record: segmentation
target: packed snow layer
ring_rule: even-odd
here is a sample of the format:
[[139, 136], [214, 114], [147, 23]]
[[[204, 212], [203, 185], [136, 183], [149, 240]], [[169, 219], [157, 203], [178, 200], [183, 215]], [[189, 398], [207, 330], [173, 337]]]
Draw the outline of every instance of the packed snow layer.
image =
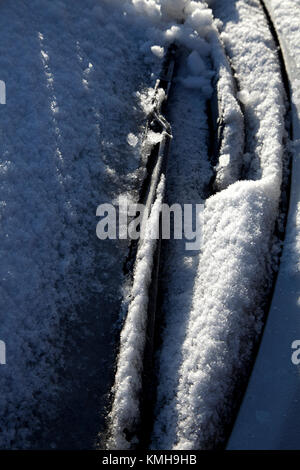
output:
[[139, 401], [142, 390], [142, 372], [146, 337], [149, 292], [155, 248], [156, 250], [157, 240], [155, 235], [158, 228], [165, 187], [165, 176], [162, 174], [156, 193], [156, 198], [146, 223], [145, 230], [145, 239], [141, 240], [137, 253], [133, 279], [133, 284], [130, 295], [132, 299], [129, 303], [127, 315], [120, 339], [120, 350], [115, 378], [113, 406], [109, 416], [109, 439], [106, 446], [110, 449], [129, 449], [131, 445], [137, 443], [137, 436], [133, 436], [130, 442], [127, 438], [125, 430], [130, 433], [134, 431], [139, 418]]
[[299, 366], [296, 361], [299, 355], [294, 342], [299, 337], [300, 303], [300, 247], [299, 243], [300, 223], [300, 193], [299, 189], [300, 167], [300, 125], [299, 74], [300, 52], [300, 1], [290, 1], [264, 0], [280, 42], [291, 92], [291, 104], [292, 140], [290, 148], [292, 155], [292, 168], [289, 210], [284, 243], [279, 272], [265, 329], [253, 370], [234, 428], [227, 446], [228, 449], [249, 449], [288, 450], [299, 449], [300, 435], [300, 425], [299, 420], [300, 410], [299, 395], [300, 385]]
[[218, 155], [219, 159], [215, 169], [215, 179], [214, 186], [216, 190], [220, 190], [224, 189], [241, 178], [242, 174], [244, 145], [245, 144], [244, 127], [244, 120], [240, 103], [237, 98], [237, 89], [233, 75], [233, 71], [226, 56], [222, 42], [216, 30], [218, 26], [214, 26], [212, 30], [210, 41], [212, 45], [211, 50], [211, 55], [214, 68], [217, 72], [215, 80], [216, 86], [216, 98], [218, 101], [218, 119], [220, 146], [218, 150]]
[[283, 264], [287, 271], [296, 274], [300, 272], [300, 242], [299, 238], [300, 228], [300, 207], [298, 195], [299, 184], [298, 179], [299, 142], [300, 128], [300, 67], [300, 44], [299, 40], [300, 36], [299, 28], [300, 20], [300, 1], [296, 1], [288, 0], [283, 3], [276, 0], [266, 0], [265, 3], [271, 15], [283, 49], [288, 73], [291, 97], [293, 134], [293, 142], [290, 149], [293, 156], [293, 174], [291, 184], [290, 209], [290, 217], [287, 230], [285, 244], [287, 247], [283, 254]]
[[[221, 36], [237, 76], [239, 85], [239, 98], [244, 106], [245, 120], [247, 131], [246, 155], [244, 157], [244, 171], [248, 178], [255, 179], [267, 176], [275, 177], [281, 173], [281, 141], [278, 137], [278, 130], [282, 125], [282, 117], [284, 113], [284, 108], [282, 98], [282, 83], [279, 63], [274, 63], [277, 57], [275, 51], [269, 53], [274, 47], [272, 36], [267, 25], [267, 21], [258, 0], [251, 3], [245, 1], [229, 2], [224, 6], [215, 0], [213, 4], [220, 19], [224, 21]], [[243, 18], [249, 17], [248, 22]], [[252, 29], [248, 28], [251, 23]]]
[[[176, 423], [172, 423], [168, 431], [169, 440], [167, 442], [162, 434], [161, 425], [164, 419], [166, 404], [175, 399], [177, 391], [179, 369], [182, 361], [181, 347], [184, 339], [192, 301], [194, 285], [199, 263], [199, 250], [186, 251], [186, 240], [183, 233], [183, 238], [163, 241], [161, 271], [159, 288], [163, 294], [163, 303], [159, 316], [163, 318], [163, 346], [157, 358], [158, 380], [157, 401], [155, 409], [156, 421], [153, 439], [155, 447], [169, 449], [173, 446], [170, 436], [176, 436]], [[203, 204], [207, 196], [209, 183], [213, 175], [213, 171], [208, 156], [208, 141], [209, 131], [206, 110], [206, 100], [204, 94], [195, 89], [186, 89], [179, 80], [173, 86], [168, 108], [169, 119], [172, 123], [173, 138], [168, 163], [166, 201], [171, 208], [173, 204]], [[178, 75], [184, 75], [189, 65], [189, 54], [186, 61], [183, 56], [179, 64]], [[206, 60], [205, 67], [209, 70], [209, 62]], [[169, 416], [166, 425], [170, 424]]]
[[[117, 363], [117, 370], [113, 392], [113, 406], [109, 418], [110, 423], [109, 428], [110, 437], [107, 443], [107, 448], [129, 448], [131, 444], [135, 444], [136, 436], [129, 442], [126, 434], [131, 433], [139, 419], [139, 402], [141, 387], [144, 349], [147, 319], [147, 303], [153, 254], [155, 249], [155, 244], [151, 243], [148, 248], [146, 254], [138, 254], [134, 274], [133, 286], [130, 294], [132, 299], [129, 305], [127, 316], [121, 333], [120, 348]], [[186, 67], [181, 68], [175, 80], [182, 85], [184, 89], [191, 90], [187, 96], [195, 96], [196, 92], [201, 95], [199, 111], [203, 112], [203, 103], [206, 98], [210, 97], [212, 92], [211, 79], [214, 74], [205, 64], [210, 48], [209, 43], [200, 34], [201, 29], [206, 30], [207, 21], [205, 8], [203, 15], [197, 16], [198, 7], [194, 6], [186, 16], [186, 22], [180, 25], [172, 23], [174, 10], [168, 15], [171, 3], [163, 2], [157, 10], [155, 2], [131, 2], [124, 4], [129, 16], [137, 12], [137, 21], [144, 21], [148, 14], [149, 25], [153, 24], [152, 31], [153, 41], [159, 41], [154, 43], [155, 51], [160, 50], [169, 44], [174, 42], [186, 50], [184, 62]], [[145, 111], [151, 113], [153, 104], [152, 96], [153, 90], [149, 90], [147, 95], [141, 98]], [[190, 144], [186, 150], [192, 152], [191, 159], [195, 159], [194, 150]], [[153, 53], [153, 46], [151, 42], [142, 48], [149, 48]], [[178, 2], [178, 5], [189, 4], [189, 2]], [[138, 17], [141, 12], [146, 16]], [[198, 31], [194, 30], [198, 24]], [[195, 117], [190, 113], [191, 119]], [[192, 126], [187, 121], [186, 125]], [[149, 8], [151, 4], [154, 9]], [[159, 11], [159, 22], [157, 17]]]
[[[276, 30], [278, 31], [280, 39], [286, 45], [285, 52], [294, 64], [299, 70], [299, 57], [300, 53], [299, 32], [300, 6], [299, 0], [286, 0], [283, 2], [279, 0], [265, 0], [264, 2], [272, 15], [272, 18], [275, 24]], [[291, 84], [296, 98], [299, 97], [298, 84], [293, 81]], [[297, 79], [293, 72], [293, 78]]]
[[105, 399], [111, 385], [114, 354], [113, 336], [122, 294], [122, 263], [127, 253], [127, 246], [113, 241], [101, 241], [96, 238], [96, 210], [99, 203], [110, 202], [120, 193], [131, 191], [137, 187], [138, 177], [136, 171], [140, 164], [141, 125], [145, 119], [137, 92], [153, 83], [144, 53], [139, 48], [145, 41], [144, 28], [125, 17], [117, 5], [95, 0], [79, 1], [3, 1], [0, 6], [0, 61], [1, 79], [7, 84], [7, 104], [0, 107], [1, 138], [0, 191], [1, 240], [0, 253], [0, 337], [7, 344], [7, 365], [0, 368], [0, 448], [62, 447], [90, 447], [103, 422]]
[[174, 384], [172, 361], [166, 367], [166, 358], [174, 356], [168, 331], [172, 331], [169, 324], [162, 348], [161, 357], [165, 388], [161, 393], [163, 399], [159, 405], [153, 433], [153, 447], [163, 449], [212, 449], [224, 442], [226, 424], [230, 423], [233, 406], [232, 400], [238, 383], [245, 376], [252, 352], [253, 344], [259, 335], [262, 324], [263, 306], [270, 288], [271, 276], [273, 231], [278, 212], [282, 171], [282, 140], [284, 133], [284, 92], [274, 43], [262, 10], [258, 1], [239, 0], [230, 2], [213, 2], [216, 15], [223, 21], [221, 37], [230, 56], [240, 87], [240, 95], [244, 105], [247, 129], [247, 152], [243, 160], [244, 174], [250, 181], [238, 181], [206, 201], [204, 213], [202, 249], [194, 284], [191, 305], [184, 319], [185, 329], [177, 346], [180, 359]]

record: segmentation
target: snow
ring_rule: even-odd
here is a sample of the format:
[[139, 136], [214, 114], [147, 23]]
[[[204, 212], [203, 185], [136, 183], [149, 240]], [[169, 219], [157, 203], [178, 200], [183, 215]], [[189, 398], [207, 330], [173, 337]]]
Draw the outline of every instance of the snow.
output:
[[[122, 292], [122, 263], [127, 254], [127, 244], [107, 241], [102, 242], [96, 238], [96, 208], [100, 203], [111, 202], [115, 195], [136, 189], [137, 169], [140, 164], [139, 145], [133, 146], [144, 130], [140, 127], [145, 118], [136, 93], [152, 84], [149, 69], [139, 48], [144, 39], [144, 29], [128, 20], [115, 4], [93, 1], [32, 1], [1, 3], [0, 23], [1, 27], [0, 56], [1, 79], [7, 84], [7, 104], [0, 107], [1, 149], [0, 186], [1, 245], [0, 250], [0, 337], [7, 345], [7, 365], [0, 368], [0, 448], [69, 447], [87, 447], [104, 424], [103, 412], [111, 382], [111, 365], [114, 359], [114, 326], [118, 318]], [[130, 133], [137, 137], [128, 144], [126, 140]], [[89, 389], [84, 385], [88, 379]]]
[[[199, 251], [186, 251], [184, 238], [177, 240], [172, 238], [164, 243], [162, 251], [163, 257], [160, 290], [164, 292], [162, 310], [158, 315], [162, 316], [165, 327], [163, 331], [163, 345], [157, 359], [158, 369], [158, 394], [156, 406], [156, 417], [154, 430], [152, 438], [152, 448], [158, 448], [171, 449], [173, 443], [171, 438], [176, 432], [176, 423], [171, 421], [167, 404], [176, 398], [178, 379], [178, 372], [181, 362], [181, 348], [186, 332], [186, 326], [189, 316], [194, 286], [199, 260]], [[173, 87], [168, 107], [172, 124], [173, 137], [168, 164], [166, 202], [171, 206], [176, 203], [185, 204], [203, 203], [207, 194], [207, 185], [212, 175], [212, 170], [207, 153], [208, 125], [205, 109], [206, 103], [206, 97], [201, 91], [184, 87], [180, 81], [176, 81]], [[180, 62], [178, 74], [183, 75], [188, 71], [187, 62], [183, 59], [190, 57], [187, 52]], [[163, 435], [166, 426], [167, 436]], [[210, 64], [206, 63], [207, 69]]]
[[168, 18], [178, 21], [185, 19], [185, 8], [189, 5], [190, 1], [188, 0], [160, 0], [161, 10], [162, 14], [166, 16]]
[[138, 137], [132, 133], [129, 133], [127, 137], [127, 141], [130, 146], [135, 147], [138, 143]]
[[162, 59], [164, 56], [164, 48], [160, 46], [154, 46], [156, 45], [152, 46], [151, 45], [151, 50], [154, 55], [160, 59]]
[[221, 142], [219, 152], [219, 160], [215, 169], [215, 179], [214, 186], [216, 190], [226, 189], [229, 185], [241, 178], [243, 161], [244, 143], [245, 136], [244, 133], [244, 121], [235, 82], [233, 75], [234, 73], [226, 56], [223, 44], [217, 30], [218, 24], [216, 19], [212, 29], [210, 40], [212, 44], [211, 52], [213, 64], [217, 72], [215, 79], [218, 104], [218, 113], [219, 125], [222, 130]]
[[201, 73], [205, 73], [206, 75], [206, 68], [207, 68], [204, 62], [197, 51], [192, 51], [189, 55], [187, 59], [187, 64], [190, 71], [192, 75], [200, 75]]
[[[107, 443], [108, 448], [130, 448], [130, 444], [125, 435], [125, 428], [131, 432], [139, 418], [139, 398], [141, 387], [141, 378], [144, 346], [145, 342], [145, 331], [147, 308], [147, 293], [149, 287], [153, 254], [155, 249], [155, 244], [153, 240], [147, 249], [147, 253], [143, 255], [144, 244], [141, 249], [142, 254], [138, 256], [134, 274], [133, 286], [130, 292], [130, 301], [127, 315], [121, 335], [120, 351], [118, 356], [117, 369], [113, 391], [114, 396], [112, 410], [109, 417], [110, 422], [109, 429], [110, 438]], [[198, 57], [198, 65], [201, 60], [200, 51], [205, 58], [209, 49], [208, 43], [189, 25], [174, 25], [166, 24], [164, 16], [168, 9], [166, 4], [162, 18], [160, 31], [156, 23], [153, 35], [153, 40], [160, 36], [163, 46], [174, 40], [179, 44], [196, 45]], [[186, 88], [199, 88], [204, 91], [207, 98], [212, 92], [210, 82], [213, 72], [205, 70], [205, 74], [197, 68], [196, 75], [201, 73], [202, 77], [193, 75], [194, 83], [188, 83], [189, 76], [180, 76], [178, 82], [185, 84]], [[154, 96], [159, 107], [166, 95], [161, 91], [155, 98], [155, 89], [150, 89], [139, 95], [143, 109], [149, 114], [152, 110], [155, 103]], [[145, 144], [161, 140], [156, 134], [150, 131]], [[139, 2], [137, 10], [139, 14], [143, 5]], [[150, 20], [153, 21], [153, 13], [148, 11]], [[130, 442], [134, 443], [137, 437], [133, 437]], [[184, 66], [184, 75], [187, 71], [187, 66]], [[201, 98], [201, 110], [203, 105], [203, 98]], [[191, 33], [193, 37], [192, 43], [190, 39]], [[144, 49], [148, 49], [149, 43]], [[173, 34], [168, 34], [169, 30]]]
[[299, 236], [299, 177], [300, 173], [299, 162], [300, 149], [299, 144], [300, 130], [299, 115], [299, 102], [294, 98], [297, 96], [299, 71], [298, 65], [300, 60], [299, 35], [300, 9], [299, 2], [290, 1], [280, 2], [276, 0], [266, 0], [265, 3], [276, 29], [282, 49], [290, 86], [292, 102], [291, 118], [293, 129], [293, 139], [289, 147], [293, 157], [290, 202], [286, 233], [280, 267], [272, 302], [259, 351], [243, 402], [231, 436], [228, 445], [228, 449], [258, 449], [279, 450], [298, 449], [300, 436], [299, 419], [299, 367], [292, 362], [293, 347], [299, 330], [299, 291], [300, 279], [299, 261], [300, 257]]
[[[139, 399], [141, 391], [141, 377], [146, 336], [145, 334], [147, 323], [148, 301], [148, 293], [150, 285], [154, 253], [157, 243], [154, 231], [158, 227], [165, 186], [165, 178], [162, 174], [156, 193], [156, 198], [145, 227], [145, 237], [138, 249], [134, 272], [133, 285], [130, 294], [131, 298], [125, 323], [121, 333], [120, 344], [120, 350], [115, 378], [113, 406], [109, 416], [110, 424], [109, 430], [110, 434], [107, 444], [109, 449], [130, 449], [130, 444], [124, 433], [125, 429], [132, 431], [139, 415]], [[132, 442], [137, 441], [137, 437], [133, 435]]]
[[[181, 0], [109, 0], [63, 1], [27, 0], [21, 3], [3, 2], [0, 7], [0, 77], [6, 84], [7, 104], [0, 107], [1, 148], [0, 177], [1, 194], [0, 303], [1, 320], [0, 337], [7, 345], [7, 365], [0, 368], [0, 448], [66, 447], [87, 448], [104, 426], [103, 414], [112, 380], [112, 365], [115, 359], [115, 343], [112, 339], [118, 321], [122, 299], [127, 287], [121, 268], [129, 247], [127, 241], [103, 241], [96, 239], [97, 205], [116, 201], [119, 196], [136, 200], [141, 181], [141, 148], [146, 117], [153, 110], [154, 82], [169, 44], [175, 42], [180, 48], [178, 71], [170, 107], [174, 136], [166, 184], [162, 178], [146, 229], [149, 233], [157, 224], [165, 187], [168, 203], [205, 203], [202, 251], [185, 252], [185, 240], [170, 240], [165, 250], [163, 315], [165, 320], [161, 349], [157, 357], [159, 384], [152, 443], [153, 449], [212, 449], [224, 441], [224, 430], [234, 406], [232, 398], [237, 382], [246, 375], [253, 347], [261, 331], [264, 302], [271, 286], [274, 245], [273, 232], [278, 213], [282, 174], [285, 98], [275, 46], [258, 0], [210, 1], [213, 11], [202, 1]], [[148, 237], [140, 246], [129, 296], [127, 317], [122, 328], [110, 423], [109, 448], [126, 449], [130, 447], [123, 430], [133, 428], [138, 419], [147, 305], [155, 241]], [[224, 129], [216, 172], [215, 195], [210, 198], [212, 171], [208, 156], [208, 126], [205, 107], [213, 92], [213, 82], [217, 86]], [[293, 19], [287, 33], [295, 52], [300, 42], [294, 38], [297, 20]], [[152, 132], [148, 136], [147, 146], [161, 141], [163, 135]], [[278, 0], [270, 0], [279, 12], [283, 8]], [[287, 18], [280, 13], [282, 28], [286, 28]], [[166, 96], [163, 92], [158, 97], [160, 104]]]
[[[188, 309], [182, 311], [181, 325], [176, 317], [167, 328], [161, 354], [161, 381], [163, 377], [161, 396], [154, 427], [153, 448], [192, 449], [211, 449], [221, 444], [225, 438], [224, 429], [230, 418], [234, 405], [232, 398], [238, 382], [245, 376], [252, 353], [252, 348], [261, 331], [264, 301], [270, 288], [272, 259], [270, 254], [273, 240], [274, 225], [278, 214], [282, 166], [282, 140], [284, 133], [284, 95], [275, 46], [259, 3], [241, 1], [234, 3], [215, 2], [215, 13], [224, 23], [221, 37], [225, 44], [241, 88], [247, 90], [251, 94], [259, 90], [259, 98], [247, 103], [245, 115], [250, 131], [247, 136], [247, 148], [251, 163], [244, 176], [245, 180], [235, 182], [207, 200], [205, 204], [202, 249], [197, 265], [197, 272], [194, 278], [193, 295]], [[178, 352], [171, 364], [167, 358], [174, 357], [171, 335], [177, 328], [181, 330], [176, 347]], [[215, 28], [211, 23], [211, 38], [215, 33]], [[178, 283], [182, 275], [177, 271]], [[207, 12], [205, 20], [212, 16]], [[202, 24], [209, 24], [205, 21], [198, 20]], [[270, 87], [265, 87], [265, 83], [271, 83]], [[240, 112], [235, 104], [239, 117]]]
[[284, 53], [284, 58], [288, 74], [292, 105], [291, 111], [293, 128], [293, 140], [290, 146], [290, 150], [293, 155], [293, 175], [291, 184], [290, 209], [290, 219], [289, 219], [285, 245], [287, 248], [283, 255], [283, 266], [286, 271], [294, 275], [300, 272], [300, 247], [299, 243], [300, 221], [300, 206], [298, 198], [298, 164], [300, 125], [299, 117], [300, 117], [298, 96], [300, 87], [299, 84], [299, 59], [300, 55], [299, 32], [299, 26], [300, 8], [298, 0], [295, 2], [288, 0], [283, 7], [282, 3], [275, 0], [265, 2], [271, 14], [277, 30]]

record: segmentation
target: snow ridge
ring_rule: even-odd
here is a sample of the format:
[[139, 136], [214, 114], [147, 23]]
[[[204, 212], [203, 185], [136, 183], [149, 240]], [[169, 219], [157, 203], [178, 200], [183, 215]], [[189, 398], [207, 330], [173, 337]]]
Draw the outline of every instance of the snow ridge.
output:
[[[271, 253], [275, 221], [277, 217], [282, 175], [282, 141], [284, 133], [284, 94], [276, 52], [270, 31], [258, 1], [241, 0], [237, 2], [213, 2], [216, 13], [223, 22], [221, 37], [230, 56], [241, 87], [240, 97], [244, 105], [251, 143], [251, 155], [244, 155], [244, 163], [249, 169], [247, 176], [252, 180], [236, 182], [207, 200], [204, 211], [203, 242], [194, 288], [192, 304], [188, 317], [184, 340], [178, 347], [181, 351], [182, 360], [179, 369], [177, 387], [164, 392], [165, 398], [158, 411], [153, 434], [153, 447], [161, 449], [211, 449], [221, 444], [225, 438], [224, 430], [229, 422], [233, 405], [232, 396], [238, 381], [244, 376], [253, 346], [261, 330], [264, 300], [270, 286], [272, 264]], [[167, 342], [162, 347], [162, 356], [168, 356]], [[208, 10], [205, 17], [212, 15]]]

